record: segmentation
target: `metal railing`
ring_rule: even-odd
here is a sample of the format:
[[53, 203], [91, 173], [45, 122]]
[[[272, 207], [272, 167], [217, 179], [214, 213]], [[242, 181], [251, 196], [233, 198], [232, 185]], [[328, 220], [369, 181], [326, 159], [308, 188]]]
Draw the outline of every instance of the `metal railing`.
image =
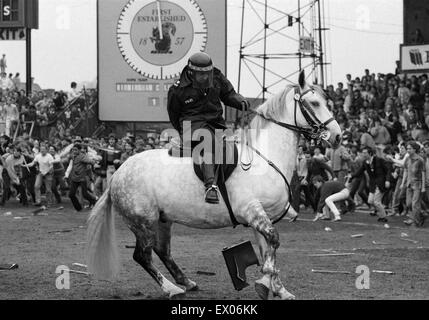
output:
[[72, 106], [74, 106], [83, 96], [85, 100], [85, 92], [83, 92], [77, 97], [72, 100], [67, 104], [66, 104], [64, 109], [60, 110], [62, 111], [58, 113], [54, 119], [49, 122], [48, 123], [47, 125], [49, 126], [57, 122], [65, 113], [65, 112], [70, 110]]
[[84, 116], [85, 117], [81, 117], [73, 123], [72, 124], [73, 130], [78, 130], [79, 128], [82, 124], [85, 124], [86, 130], [85, 135], [89, 137], [90, 136], [89, 127], [90, 114], [92, 114], [94, 119], [96, 116], [96, 115], [94, 111], [94, 107], [97, 105], [98, 101], [94, 101], [88, 108], [88, 109], [83, 112]]
[[[62, 118], [67, 111], [68, 111], [79, 102], [84, 100], [87, 106], [86, 93], [85, 89], [80, 95], [69, 102], [65, 106], [60, 112], [56, 114], [55, 118], [50, 121], [46, 124], [46, 127], [51, 127], [56, 124], [58, 120]], [[24, 132], [23, 128], [24, 124], [26, 128], [28, 124], [31, 125], [28, 133], [31, 138], [37, 121], [24, 121], [24, 122], [19, 119], [17, 123], [13, 138], [13, 142]], [[77, 120], [76, 122], [72, 124], [73, 128], [75, 129], [81, 124], [83, 120], [88, 119], [89, 112], [92, 112], [95, 116], [94, 108], [97, 104], [98, 101], [94, 101], [89, 107], [87, 111], [85, 111], [85, 117]]]
[[[35, 124], [35, 121], [21, 121], [21, 119], [20, 119], [13, 125], [16, 125], [13, 136], [13, 141], [17, 141], [16, 140], [19, 135], [22, 135], [23, 132], [26, 132], [26, 130], [22, 130], [22, 132], [21, 133], [21, 129], [27, 128], [29, 124], [29, 131], [27, 132], [29, 135], [31, 137], [33, 133]], [[5, 122], [0, 122], [0, 126], [4, 124], [5, 127]], [[0, 130], [0, 132], [2, 131], [4, 130]]]

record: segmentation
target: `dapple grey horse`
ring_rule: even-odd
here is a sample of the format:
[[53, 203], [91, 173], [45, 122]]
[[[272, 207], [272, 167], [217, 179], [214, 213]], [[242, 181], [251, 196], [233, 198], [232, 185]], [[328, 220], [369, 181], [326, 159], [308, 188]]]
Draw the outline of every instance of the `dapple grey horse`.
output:
[[[119, 256], [115, 236], [114, 213], [119, 213], [136, 237], [136, 247], [133, 257], [154, 279], [165, 293], [171, 298], [185, 294], [185, 291], [196, 290], [198, 285], [188, 278], [174, 261], [170, 252], [171, 229], [173, 222], [194, 228], [215, 229], [230, 227], [232, 223], [226, 206], [223, 200], [217, 205], [204, 203], [204, 187], [193, 171], [192, 158], [171, 158], [166, 150], [152, 150], [134, 156], [127, 160], [113, 176], [109, 187], [94, 207], [88, 223], [87, 260], [89, 272], [100, 278], [112, 278], [119, 273]], [[261, 157], [253, 154], [253, 164], [247, 172], [239, 165], [226, 184], [232, 208], [238, 222], [249, 226], [254, 230], [263, 261], [262, 278], [255, 282], [256, 291], [262, 299], [267, 299], [270, 292], [281, 299], [291, 299], [296, 298], [283, 286], [276, 264], [276, 251], [280, 245], [278, 232], [271, 222], [282, 216], [289, 203], [289, 194], [282, 176]], [[335, 148], [341, 141], [341, 129], [328, 109], [326, 98], [320, 88], [307, 85], [304, 73], [300, 73], [298, 86], [289, 86], [255, 110], [257, 114], [250, 124], [255, 133], [251, 142], [252, 146], [275, 164], [290, 182], [295, 167], [299, 133], [292, 129], [309, 129], [309, 122], [322, 124], [324, 139]], [[154, 265], [152, 259], [152, 251], [158, 255], [173, 277], [177, 285], [169, 281]], [[246, 148], [249, 157], [253, 149]], [[239, 152], [246, 150], [240, 147]]]

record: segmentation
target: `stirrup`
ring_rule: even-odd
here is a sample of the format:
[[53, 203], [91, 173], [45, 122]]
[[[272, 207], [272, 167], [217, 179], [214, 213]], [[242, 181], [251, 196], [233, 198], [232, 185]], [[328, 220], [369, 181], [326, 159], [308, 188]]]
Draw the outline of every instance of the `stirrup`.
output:
[[217, 185], [213, 185], [209, 187], [208, 187], [206, 191], [206, 193], [211, 190], [215, 190], [215, 191], [219, 192], [219, 187]]
[[[220, 194], [218, 186], [214, 185], [210, 186], [212, 187], [207, 188], [206, 192], [205, 193], [205, 200], [207, 203], [214, 204], [218, 204], [219, 202]], [[207, 200], [208, 193], [213, 190], [216, 191], [217, 199], [212, 199], [214, 200], [208, 199]]]

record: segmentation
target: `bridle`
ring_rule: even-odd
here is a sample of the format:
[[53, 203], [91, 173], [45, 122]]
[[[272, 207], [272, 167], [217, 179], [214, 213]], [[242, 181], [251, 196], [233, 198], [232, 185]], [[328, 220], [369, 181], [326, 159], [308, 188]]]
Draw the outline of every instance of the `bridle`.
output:
[[[242, 160], [244, 141], [246, 135], [246, 146], [251, 149], [281, 175], [287, 187], [289, 195], [289, 204], [280, 218], [272, 222], [274, 224], [283, 219], [283, 218], [288, 212], [291, 206], [292, 198], [291, 186], [283, 172], [271, 161], [258, 150], [251, 145], [250, 136], [245, 133], [245, 117], [248, 117], [249, 112], [254, 114], [268, 121], [276, 124], [282, 127], [301, 134], [308, 140], [314, 139], [318, 144], [322, 139], [327, 141], [330, 137], [327, 126], [336, 119], [332, 117], [322, 123], [315, 114], [311, 106], [304, 98], [308, 93], [316, 91], [313, 87], [301, 93], [301, 90], [299, 86], [293, 86], [295, 93], [294, 98], [295, 102], [294, 111], [294, 117], [295, 125], [285, 123], [272, 119], [266, 117], [262, 114], [249, 109], [247, 113], [243, 104], [242, 131], [242, 148], [240, 160], [241, 166], [244, 171], [250, 170], [253, 161], [253, 157], [252, 155], [249, 163], [244, 163]], [[297, 114], [298, 106], [303, 115], [309, 126], [310, 127], [300, 127], [297, 123]]]
[[[314, 93], [315, 91], [314, 87], [311, 87], [303, 92], [301, 92], [300, 86], [293, 86], [294, 92], [294, 99], [295, 103], [294, 108], [294, 119], [295, 125], [282, 122], [266, 117], [260, 113], [250, 109], [246, 112], [244, 104], [242, 110], [243, 114], [241, 124], [242, 130], [242, 136], [241, 143], [243, 144], [246, 139], [246, 146], [252, 149], [269, 163], [271, 162], [260, 154], [261, 153], [251, 145], [250, 138], [245, 129], [245, 118], [249, 119], [249, 113], [255, 114], [255, 115], [289, 130], [296, 132], [303, 135], [308, 140], [314, 139], [318, 145], [321, 140], [328, 140], [330, 136], [327, 126], [336, 119], [332, 117], [322, 123], [315, 114], [310, 104], [303, 98], [310, 92]], [[298, 106], [303, 115], [309, 126], [310, 127], [300, 127], [297, 123], [297, 114]], [[253, 159], [253, 155], [248, 163], [244, 163], [242, 159], [242, 151], [240, 162], [243, 170], [248, 171], [252, 165]]]
[[[322, 123], [315, 114], [311, 106], [304, 98], [308, 93], [312, 92], [314, 93], [315, 89], [311, 87], [311, 88], [301, 93], [299, 86], [294, 86], [295, 93], [294, 98], [295, 102], [294, 113], [294, 119], [295, 125], [280, 122], [274, 119], [267, 118], [263, 115], [253, 110], [248, 111], [268, 121], [276, 124], [282, 127], [293, 131], [303, 135], [306, 139], [310, 140], [312, 139], [316, 140], [316, 145], [322, 140], [329, 140], [329, 133], [326, 127], [332, 122], [336, 120], [332, 117]], [[302, 127], [298, 126], [297, 121], [297, 111], [299, 105], [300, 110], [310, 127]]]

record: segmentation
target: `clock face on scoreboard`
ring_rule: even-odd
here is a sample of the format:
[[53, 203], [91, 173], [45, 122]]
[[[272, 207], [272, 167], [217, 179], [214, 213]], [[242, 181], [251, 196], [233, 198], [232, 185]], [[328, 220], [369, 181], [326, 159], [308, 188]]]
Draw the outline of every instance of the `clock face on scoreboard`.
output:
[[189, 56], [196, 52], [205, 51], [208, 33], [206, 19], [202, 11], [195, 0], [161, 0], [157, 1], [149, 0], [130, 0], [123, 9], [117, 25], [117, 42], [122, 55], [131, 68], [145, 77], [158, 80], [166, 80], [176, 78], [187, 64]]

